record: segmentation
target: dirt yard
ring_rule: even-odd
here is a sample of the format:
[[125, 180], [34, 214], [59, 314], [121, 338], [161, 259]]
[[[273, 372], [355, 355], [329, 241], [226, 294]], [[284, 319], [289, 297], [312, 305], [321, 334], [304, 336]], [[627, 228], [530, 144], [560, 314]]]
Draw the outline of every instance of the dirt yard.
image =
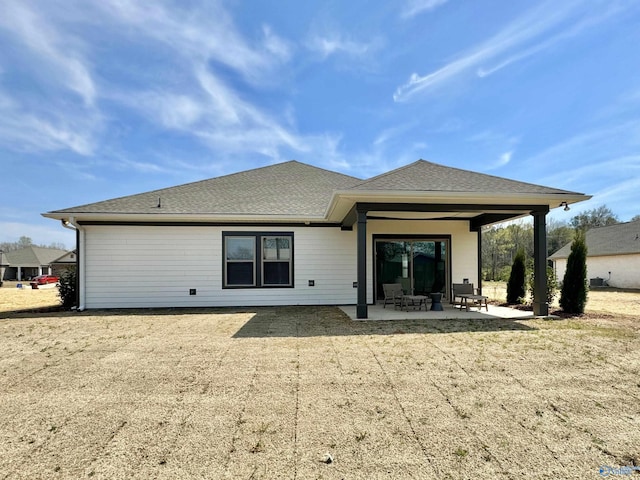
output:
[[55, 292], [2, 288], [0, 294], [0, 479], [77, 478], [343, 479], [434, 478], [600, 478], [600, 469], [640, 466], [640, 294], [608, 295], [602, 306], [624, 307], [624, 314], [591, 311], [585, 317], [559, 320], [450, 320], [375, 322], [351, 322], [336, 308], [292, 307], [233, 310], [155, 310], [28, 313], [15, 310], [33, 307], [25, 298], [56, 301]]

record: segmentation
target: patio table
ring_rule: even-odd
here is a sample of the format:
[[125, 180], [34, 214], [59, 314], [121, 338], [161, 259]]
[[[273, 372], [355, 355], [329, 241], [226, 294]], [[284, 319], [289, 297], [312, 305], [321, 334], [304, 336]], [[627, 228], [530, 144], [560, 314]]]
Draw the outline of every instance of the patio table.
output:
[[423, 295], [403, 295], [401, 298], [401, 310], [406, 307], [407, 312], [409, 307], [409, 306], [418, 307], [419, 311], [424, 304], [426, 312], [426, 303], [427, 297]]

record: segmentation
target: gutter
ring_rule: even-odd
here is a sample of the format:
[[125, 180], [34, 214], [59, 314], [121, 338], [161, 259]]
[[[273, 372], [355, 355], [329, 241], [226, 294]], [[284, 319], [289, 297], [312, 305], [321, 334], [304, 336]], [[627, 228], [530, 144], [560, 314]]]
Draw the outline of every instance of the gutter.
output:
[[77, 222], [73, 216], [68, 219], [61, 219], [61, 223], [63, 227], [71, 230], [75, 230], [76, 234], [76, 302], [78, 311], [84, 311], [86, 307], [85, 306], [85, 229]]

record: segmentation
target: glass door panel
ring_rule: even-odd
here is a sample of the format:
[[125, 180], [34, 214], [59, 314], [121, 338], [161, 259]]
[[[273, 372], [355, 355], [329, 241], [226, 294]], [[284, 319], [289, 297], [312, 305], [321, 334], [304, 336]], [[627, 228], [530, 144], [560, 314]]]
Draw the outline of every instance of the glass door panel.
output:
[[376, 266], [376, 295], [378, 299], [384, 298], [382, 285], [388, 283], [400, 283], [405, 292], [417, 295], [426, 295], [436, 292], [446, 293], [447, 278], [448, 240], [414, 239], [416, 240], [376, 240], [375, 244]]

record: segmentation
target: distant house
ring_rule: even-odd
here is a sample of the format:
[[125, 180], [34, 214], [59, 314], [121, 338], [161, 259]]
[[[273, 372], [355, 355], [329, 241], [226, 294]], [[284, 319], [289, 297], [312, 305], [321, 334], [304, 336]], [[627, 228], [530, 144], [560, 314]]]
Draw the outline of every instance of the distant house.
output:
[[65, 271], [76, 268], [77, 259], [77, 255], [76, 250], [71, 251], [67, 252], [61, 256], [55, 259], [51, 262], [51, 266], [52, 274], [58, 276]]
[[357, 318], [367, 318], [367, 307], [382, 298], [382, 283], [401, 279], [408, 291], [450, 293], [451, 284], [467, 280], [481, 287], [481, 227], [528, 215], [533, 216], [535, 237], [535, 270], [540, 272], [534, 300], [534, 312], [546, 316], [546, 216], [550, 209], [588, 199], [584, 194], [453, 168], [421, 160], [366, 180], [292, 161], [192, 183], [42, 214], [77, 228], [79, 308], [294, 305], [356, 305]]
[[[587, 255], [587, 275], [590, 282], [593, 286], [607, 285], [619, 288], [629, 288], [640, 289], [640, 220], [629, 222], [591, 229], [586, 233]], [[566, 270], [567, 260], [571, 250], [571, 243], [568, 243], [548, 258], [553, 262], [558, 281], [562, 281]]]
[[52, 273], [52, 262], [57, 259], [68, 253], [64, 250], [40, 247], [30, 246], [21, 249], [5, 252], [2, 256], [4, 260], [4, 272], [2, 280], [14, 280], [23, 281], [39, 275]]

